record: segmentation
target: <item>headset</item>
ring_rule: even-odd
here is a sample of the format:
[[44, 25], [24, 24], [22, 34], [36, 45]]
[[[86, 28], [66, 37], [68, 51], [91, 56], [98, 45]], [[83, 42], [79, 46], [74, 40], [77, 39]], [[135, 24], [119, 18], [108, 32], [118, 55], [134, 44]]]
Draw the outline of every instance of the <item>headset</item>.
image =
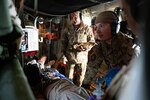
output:
[[82, 22], [82, 11], [80, 11], [79, 14], [80, 19]]
[[115, 12], [111, 11], [111, 12], [115, 18], [111, 25], [112, 29], [112, 35], [115, 36], [120, 30], [120, 24], [118, 16]]

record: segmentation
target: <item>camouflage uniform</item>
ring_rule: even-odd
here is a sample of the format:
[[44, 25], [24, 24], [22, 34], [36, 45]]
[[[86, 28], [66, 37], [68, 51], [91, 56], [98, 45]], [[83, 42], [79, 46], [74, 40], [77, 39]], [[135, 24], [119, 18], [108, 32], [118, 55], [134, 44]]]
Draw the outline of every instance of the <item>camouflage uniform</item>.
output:
[[77, 77], [77, 81], [76, 85], [81, 86], [82, 82], [84, 78], [85, 73], [87, 64], [88, 54], [89, 49], [88, 49], [84, 51], [80, 51], [80, 52], [76, 50], [75, 50], [74, 46], [78, 44], [91, 42], [95, 42], [93, 33], [91, 27], [88, 26], [83, 24], [83, 25], [81, 24], [79, 28], [76, 30], [72, 27], [66, 28], [66, 30], [64, 30], [62, 37], [62, 49], [68, 61], [67, 64], [67, 69], [68, 67], [67, 71], [66, 69], [67, 75], [70, 79], [73, 79], [74, 78], [73, 73], [74, 75], [74, 69], [76, 65], [79, 65], [81, 70], [81, 73], [78, 72], [79, 76]]
[[90, 52], [91, 52], [89, 56], [89, 60], [87, 66], [87, 70], [85, 76], [85, 80], [84, 78], [83, 84], [88, 85], [93, 84], [93, 82], [95, 82], [97, 77], [104, 76], [110, 68], [117, 67], [117, 66], [122, 67], [123, 65], [127, 65], [132, 58], [134, 51], [133, 47], [132, 49], [133, 43], [133, 39], [129, 37], [122, 33], [117, 33], [113, 38], [110, 45], [104, 42], [101, 42], [97, 45], [92, 48]]

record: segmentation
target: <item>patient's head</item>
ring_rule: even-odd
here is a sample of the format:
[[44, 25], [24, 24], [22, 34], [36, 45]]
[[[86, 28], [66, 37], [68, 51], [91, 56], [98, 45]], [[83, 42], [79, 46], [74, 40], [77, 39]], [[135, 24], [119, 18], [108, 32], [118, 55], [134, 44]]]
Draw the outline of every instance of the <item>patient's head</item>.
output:
[[41, 83], [41, 81], [42, 77], [39, 69], [37, 65], [38, 64], [27, 64], [29, 65], [25, 65], [24, 68], [24, 72], [26, 76], [30, 86], [32, 87], [37, 85], [37, 84]]

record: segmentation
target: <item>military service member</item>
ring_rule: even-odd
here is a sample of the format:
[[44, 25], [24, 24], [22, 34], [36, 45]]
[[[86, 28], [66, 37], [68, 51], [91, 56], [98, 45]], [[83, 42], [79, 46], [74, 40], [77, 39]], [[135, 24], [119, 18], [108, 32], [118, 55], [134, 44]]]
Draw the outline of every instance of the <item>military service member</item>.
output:
[[124, 34], [120, 32], [119, 31], [119, 27], [118, 18], [113, 11], [103, 11], [105, 12], [101, 12], [97, 17], [95, 21], [95, 34], [98, 39], [100, 42], [91, 49], [92, 50], [89, 56], [89, 60], [88, 62], [87, 69], [83, 83], [83, 87], [90, 89], [92, 91], [93, 88], [94, 90], [96, 80], [98, 77], [102, 77], [106, 75], [106, 74], [111, 68], [118, 67], [122, 67], [123, 65], [127, 65], [132, 58], [133, 52], [134, 54], [134, 49], [132, 48], [133, 44], [133, 39]]
[[82, 20], [81, 13], [78, 11], [70, 14], [69, 15], [71, 22], [71, 24], [67, 26], [63, 33], [62, 34], [62, 48], [63, 52], [66, 57], [68, 61], [67, 64], [67, 68], [66, 73], [67, 71], [67, 77], [72, 80], [74, 79], [74, 72], [75, 66], [76, 66], [78, 70], [76, 74], [77, 74], [76, 80], [75, 84], [79, 86], [81, 86], [83, 81], [86, 69], [88, 56], [88, 52], [92, 47], [95, 42], [95, 41], [92, 29], [90, 26], [84, 24]]
[[149, 91], [149, 81], [148, 77], [149, 69], [148, 65], [149, 65], [148, 60], [145, 60], [149, 58], [148, 53], [150, 51], [146, 50], [149, 48], [148, 45], [147, 41], [144, 41], [148, 39], [149, 39], [148, 35], [144, 32], [149, 32], [149, 27], [146, 27], [149, 23], [146, 22], [150, 19], [146, 19], [148, 14], [149, 14], [148, 5], [149, 7], [149, 1], [147, 0], [119, 0], [120, 3], [119, 3], [123, 10], [126, 15], [127, 19], [128, 26], [129, 26], [131, 30], [138, 39], [138, 41], [141, 45], [140, 44], [141, 50], [141, 52], [139, 56], [133, 59], [132, 60], [128, 66], [129, 67], [123, 67], [117, 74], [113, 79], [106, 91], [103, 100], [150, 100]]

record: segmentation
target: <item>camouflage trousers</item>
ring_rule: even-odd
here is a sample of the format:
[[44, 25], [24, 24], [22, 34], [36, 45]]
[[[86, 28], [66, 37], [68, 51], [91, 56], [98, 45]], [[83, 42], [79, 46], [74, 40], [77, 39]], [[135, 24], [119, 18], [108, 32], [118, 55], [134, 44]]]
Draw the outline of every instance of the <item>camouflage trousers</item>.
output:
[[81, 86], [84, 79], [86, 70], [87, 62], [85, 62], [74, 64], [68, 62], [67, 64], [66, 73], [67, 77], [72, 80], [73, 80], [74, 84], [78, 85], [76, 86]]

